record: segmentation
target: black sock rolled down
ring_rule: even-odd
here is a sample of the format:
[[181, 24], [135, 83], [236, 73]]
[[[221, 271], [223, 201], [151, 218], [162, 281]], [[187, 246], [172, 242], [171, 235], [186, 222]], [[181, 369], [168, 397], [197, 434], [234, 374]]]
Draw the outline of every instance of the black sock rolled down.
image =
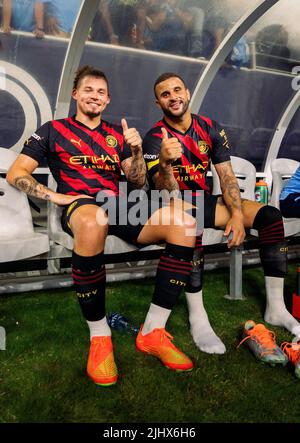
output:
[[167, 309], [172, 309], [176, 302], [181, 292], [185, 287], [190, 277], [194, 248], [171, 244], [167, 243], [164, 251], [161, 256], [157, 270], [154, 294], [153, 293], [152, 303]]
[[95, 321], [102, 319], [105, 315], [105, 297], [106, 275], [105, 267], [104, 263], [103, 252], [91, 257], [80, 256], [73, 251], [72, 258], [72, 276], [76, 293], [82, 313], [86, 320]]
[[262, 267], [263, 267], [265, 276], [278, 277], [283, 278], [287, 272], [287, 253], [288, 249], [285, 241], [283, 221], [281, 212], [276, 208], [272, 206], [264, 206], [257, 213], [253, 223], [253, 228], [258, 231], [259, 239], [259, 249]]
[[193, 256], [192, 267], [190, 277], [188, 282], [184, 290], [189, 293], [196, 293], [202, 290], [203, 284], [204, 262], [204, 251], [202, 243], [202, 235], [196, 237], [196, 243]]

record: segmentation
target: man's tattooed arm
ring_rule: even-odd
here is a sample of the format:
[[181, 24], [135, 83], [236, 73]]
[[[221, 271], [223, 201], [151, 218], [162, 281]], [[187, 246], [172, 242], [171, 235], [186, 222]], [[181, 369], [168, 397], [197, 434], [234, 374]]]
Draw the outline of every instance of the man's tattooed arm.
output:
[[227, 207], [230, 211], [232, 215], [235, 213], [242, 211], [242, 206], [240, 192], [237, 180], [235, 176], [230, 162], [224, 162], [216, 165], [215, 166], [217, 172], [220, 180], [220, 184], [222, 191], [224, 200]]
[[122, 162], [122, 168], [125, 174], [128, 181], [135, 186], [139, 188], [143, 187], [145, 183], [146, 177], [146, 165], [141, 150], [139, 150], [130, 157]]
[[30, 175], [26, 175], [24, 176], [16, 177], [13, 181], [13, 186], [26, 193], [27, 195], [35, 197], [41, 199], [46, 200], [50, 200], [51, 196], [51, 191], [45, 186], [39, 183]]
[[177, 191], [179, 191], [179, 187], [178, 183], [175, 178], [173, 172], [172, 165], [167, 165], [166, 167], [162, 167], [160, 163], [158, 174], [157, 172], [153, 177], [154, 184], [156, 189], [161, 190], [165, 189], [170, 192]]

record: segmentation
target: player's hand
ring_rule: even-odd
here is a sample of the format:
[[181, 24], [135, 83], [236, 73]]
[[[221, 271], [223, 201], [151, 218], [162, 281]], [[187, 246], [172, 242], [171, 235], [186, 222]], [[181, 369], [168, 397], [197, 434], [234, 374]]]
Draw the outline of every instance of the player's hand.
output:
[[123, 118], [121, 121], [122, 126], [123, 130], [123, 134], [124, 140], [129, 146], [133, 155], [135, 155], [140, 152], [142, 153], [142, 139], [139, 133], [136, 129], [137, 128], [128, 128], [127, 120]]
[[75, 195], [69, 195], [58, 193], [52, 192], [54, 193], [51, 193], [50, 201], [58, 205], [59, 206], [63, 206], [68, 205], [72, 203], [76, 200], [80, 198], [89, 198], [94, 200], [94, 197], [83, 194]]
[[224, 236], [229, 237], [230, 233], [232, 233], [232, 237], [228, 242], [228, 248], [236, 247], [241, 245], [245, 238], [245, 231], [243, 217], [242, 215], [236, 215], [231, 217], [227, 224], [225, 229]]
[[181, 144], [177, 138], [175, 137], [168, 137], [168, 133], [166, 129], [163, 127], [161, 128], [162, 134], [162, 138], [160, 154], [159, 159], [160, 157], [160, 162], [163, 167], [172, 163], [182, 156], [182, 148]]

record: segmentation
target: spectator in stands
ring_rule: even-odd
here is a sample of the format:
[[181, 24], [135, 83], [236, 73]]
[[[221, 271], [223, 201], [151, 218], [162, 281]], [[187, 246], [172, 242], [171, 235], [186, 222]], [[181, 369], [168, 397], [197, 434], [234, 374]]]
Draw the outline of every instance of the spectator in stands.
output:
[[203, 38], [203, 34], [205, 19], [205, 13], [199, 4], [199, 0], [187, 0], [184, 4], [185, 8], [191, 13], [193, 18], [192, 23], [190, 29], [188, 33], [188, 50], [187, 55], [194, 57], [204, 57]]
[[48, 34], [53, 35], [59, 37], [69, 38], [72, 32], [73, 28], [79, 9], [82, 0], [69, 0], [65, 1], [59, 0], [47, 0], [47, 25], [46, 29]]
[[191, 12], [180, 6], [180, 0], [168, 0], [161, 2], [157, 0], [147, 0], [138, 7], [138, 25], [137, 29], [138, 41], [138, 46], [160, 52], [165, 52], [184, 55], [188, 55], [188, 35], [191, 31], [193, 22], [193, 16]]
[[300, 165], [296, 171], [294, 175], [289, 179], [283, 188], [280, 195], [280, 209], [284, 217], [289, 218], [300, 218]]
[[[170, 335], [164, 329], [172, 309], [190, 274], [195, 243], [195, 218], [177, 208], [175, 201], [160, 208], [147, 200], [140, 200], [137, 205], [129, 201], [118, 187], [122, 170], [128, 181], [139, 188], [145, 184], [146, 168], [142, 153], [142, 139], [135, 128], [128, 128], [126, 120], [122, 119], [122, 127], [102, 120], [102, 113], [110, 101], [107, 78], [103, 72], [89, 66], [85, 66], [77, 71], [74, 81], [72, 97], [76, 102], [76, 116], [48, 122], [41, 126], [25, 144], [21, 153], [7, 173], [8, 182], [29, 195], [50, 201], [63, 207], [62, 224], [65, 231], [74, 237], [74, 249], [72, 257], [73, 280], [80, 307], [90, 329], [91, 342], [87, 368], [88, 376], [97, 384], [104, 386], [116, 384], [118, 374], [114, 359], [110, 328], [107, 323], [105, 307], [105, 270], [104, 247], [107, 234], [112, 234], [132, 243], [142, 245], [162, 242], [166, 244], [158, 266], [154, 295], [144, 323], [141, 327], [136, 342], [137, 348], [144, 353], [156, 356], [170, 369], [189, 372], [193, 367], [193, 362], [172, 344]], [[51, 171], [58, 184], [57, 193], [38, 183], [31, 175], [43, 158], [47, 159]], [[130, 217], [130, 213], [137, 211], [144, 214], [144, 220]]]
[[282, 24], [274, 24], [267, 26], [257, 33], [255, 40], [256, 42], [256, 49], [257, 53], [256, 57], [258, 65], [266, 67], [290, 72], [294, 65], [289, 60], [291, 55], [290, 50], [288, 47], [288, 33]]
[[[161, 108], [164, 117], [154, 124], [145, 136], [143, 143], [144, 157], [146, 161], [151, 182], [156, 189], [178, 192], [180, 198], [185, 198], [184, 191], [189, 189], [195, 197], [202, 191], [204, 195], [204, 228], [225, 229], [224, 234], [227, 238], [231, 232], [233, 237], [228, 241], [228, 248], [240, 245], [245, 237], [245, 228], [255, 228], [258, 232], [260, 256], [265, 277], [266, 299], [265, 321], [272, 325], [281, 326], [300, 337], [300, 325], [285, 307], [283, 288], [287, 267], [287, 249], [284, 236], [284, 227], [281, 213], [277, 208], [252, 201], [241, 199], [239, 187], [231, 165], [229, 140], [225, 131], [218, 123], [208, 118], [191, 113], [189, 107], [190, 93], [183, 79], [175, 73], [164, 73], [156, 80], [154, 88], [157, 105]], [[203, 254], [202, 239], [199, 235], [196, 242], [195, 254], [191, 278], [185, 289], [187, 299], [192, 336], [197, 346], [202, 350], [209, 353], [225, 353], [225, 347], [210, 325], [202, 300], [202, 286]], [[205, 177], [211, 160], [213, 162], [220, 180], [222, 195], [212, 195]], [[268, 351], [273, 352], [270, 347]]]
[[119, 44], [124, 46], [135, 47], [136, 45], [136, 28], [137, 16], [136, 7], [138, 0], [100, 0], [99, 8], [93, 21], [90, 37], [92, 41], [115, 44]]
[[9, 35], [12, 29], [28, 32], [33, 32], [36, 38], [44, 38], [44, 5], [47, 0], [3, 0], [3, 12], [2, 31]]

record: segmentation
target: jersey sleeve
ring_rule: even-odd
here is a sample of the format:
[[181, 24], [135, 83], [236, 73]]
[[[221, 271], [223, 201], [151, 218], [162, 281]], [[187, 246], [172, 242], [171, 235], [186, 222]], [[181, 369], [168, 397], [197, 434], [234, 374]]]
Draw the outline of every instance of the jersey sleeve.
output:
[[43, 125], [26, 140], [23, 147], [21, 153], [26, 155], [34, 159], [40, 164], [46, 157], [49, 151], [49, 142], [50, 122], [48, 122]]
[[157, 134], [150, 132], [144, 137], [143, 142], [143, 152], [144, 158], [147, 168], [148, 174], [152, 178], [159, 169], [159, 156], [161, 143], [162, 139], [161, 134]]
[[210, 135], [212, 140], [212, 154], [211, 158], [213, 164], [216, 164], [228, 161], [230, 161], [230, 146], [228, 138], [225, 129], [216, 122], [212, 120], [212, 126]]

